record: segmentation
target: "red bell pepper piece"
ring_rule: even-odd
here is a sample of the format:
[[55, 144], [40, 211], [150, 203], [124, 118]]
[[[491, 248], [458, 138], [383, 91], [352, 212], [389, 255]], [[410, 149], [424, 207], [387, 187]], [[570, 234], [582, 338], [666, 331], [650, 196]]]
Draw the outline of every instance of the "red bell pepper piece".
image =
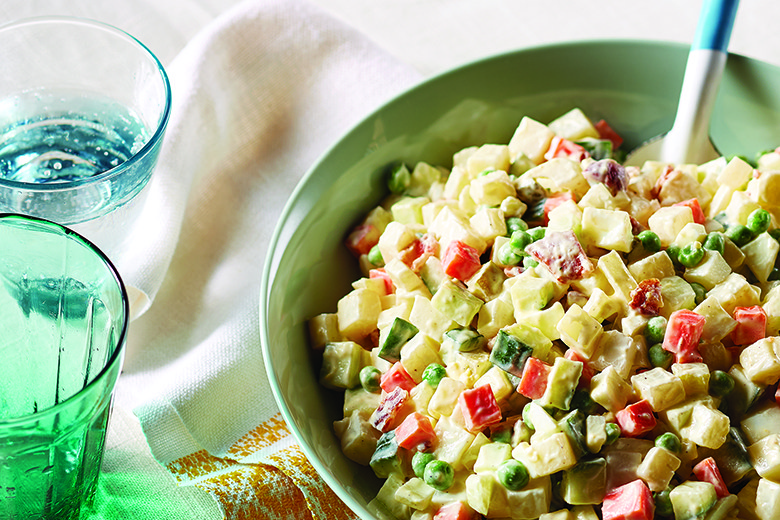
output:
[[669, 318], [666, 331], [662, 345], [664, 349], [675, 354], [677, 363], [694, 362], [701, 362], [703, 358], [698, 351], [698, 345], [703, 329], [705, 321], [704, 317], [692, 311], [683, 309], [672, 312]]
[[736, 307], [734, 311], [734, 318], [737, 322], [736, 326], [731, 335], [734, 344], [739, 345], [748, 345], [765, 337], [766, 331], [767, 316], [765, 311], [760, 305], [748, 307]]
[[372, 247], [378, 243], [381, 234], [378, 228], [370, 224], [361, 224], [355, 228], [348, 236], [346, 240], [346, 246], [354, 256], [358, 257], [363, 254], [368, 254]]
[[549, 365], [534, 357], [529, 357], [524, 365], [522, 375], [519, 383], [517, 387], [517, 392], [531, 399], [537, 399], [541, 398], [546, 390], [548, 381], [548, 377], [552, 367]]
[[579, 162], [585, 158], [589, 157], [589, 153], [585, 149], [585, 148], [571, 141], [555, 135], [552, 140], [549, 148], [544, 156], [548, 161], [554, 158], [568, 158]]
[[638, 437], [651, 430], [656, 426], [656, 420], [651, 407], [647, 400], [641, 400], [626, 407], [615, 414], [615, 418], [621, 429], [622, 434], [628, 437]]
[[602, 504], [602, 516], [603, 520], [653, 520], [655, 506], [651, 492], [647, 486], [641, 479], [638, 479], [618, 487], [608, 493], [605, 497]]
[[391, 392], [397, 387], [402, 388], [408, 392], [416, 386], [416, 384], [412, 377], [411, 377], [400, 362], [396, 362], [380, 377], [380, 386], [384, 392]]
[[475, 388], [465, 390], [459, 395], [458, 400], [466, 425], [466, 429], [473, 432], [478, 431], [489, 425], [496, 424], [500, 422], [502, 418], [501, 410], [497, 403], [491, 387], [486, 384]]
[[381, 279], [384, 283], [385, 291], [387, 295], [395, 293], [395, 287], [389, 275], [384, 268], [378, 268], [369, 270], [369, 279]]
[[730, 493], [722, 477], [716, 462], [712, 457], [707, 457], [695, 465], [693, 469], [693, 473], [699, 481], [707, 482], [711, 483], [714, 487], [718, 498], [722, 498], [729, 495]]
[[395, 430], [396, 440], [399, 446], [410, 450], [415, 449], [419, 451], [427, 451], [432, 448], [436, 439], [436, 435], [428, 417], [417, 412], [414, 412], [407, 416]]
[[382, 432], [386, 432], [393, 429], [396, 419], [408, 401], [409, 393], [401, 387], [396, 387], [392, 392], [384, 393], [377, 408], [368, 420], [373, 427]]
[[442, 257], [442, 267], [447, 275], [465, 282], [473, 276], [481, 267], [478, 250], [460, 241], [454, 240], [449, 243]]
[[694, 198], [683, 201], [674, 204], [674, 206], [686, 206], [690, 208], [692, 212], [694, 222], [698, 224], [704, 225], [706, 220], [704, 213], [701, 207], [699, 202], [697, 198]]
[[606, 121], [602, 119], [597, 122], [594, 126], [598, 133], [600, 139], [604, 139], [612, 141], [613, 150], [617, 149], [621, 146], [623, 142], [623, 138], [616, 132], [612, 129]]
[[474, 512], [465, 503], [458, 501], [440, 507], [434, 515], [432, 520], [472, 520], [474, 517]]

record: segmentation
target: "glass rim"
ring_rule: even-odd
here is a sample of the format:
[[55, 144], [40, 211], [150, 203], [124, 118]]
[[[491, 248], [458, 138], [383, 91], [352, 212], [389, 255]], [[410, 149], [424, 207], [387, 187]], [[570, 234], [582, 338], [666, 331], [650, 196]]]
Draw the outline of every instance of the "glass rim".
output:
[[158, 58], [144, 43], [129, 33], [113, 25], [100, 21], [81, 17], [61, 15], [49, 15], [24, 18], [0, 24], [0, 34], [6, 31], [26, 26], [49, 23], [59, 23], [86, 26], [101, 30], [114, 35], [136, 47], [154, 63], [161, 79], [164, 92], [164, 106], [153, 133], [140, 149], [121, 164], [92, 176], [76, 180], [50, 183], [38, 183], [10, 180], [0, 177], [0, 187], [5, 187], [24, 190], [30, 192], [52, 192], [65, 191], [102, 182], [119, 175], [132, 167], [150, 153], [157, 144], [161, 141], [170, 118], [172, 101], [171, 85], [167, 72]]
[[64, 400], [38, 412], [7, 418], [0, 418], [0, 430], [21, 424], [39, 420], [48, 416], [56, 415], [61, 410], [80, 400], [85, 394], [101, 380], [105, 378], [107, 374], [116, 364], [121, 362], [124, 353], [130, 319], [129, 297], [123, 280], [118, 270], [113, 263], [102, 250], [89, 240], [77, 232], [65, 226], [43, 218], [17, 213], [0, 212], [0, 222], [8, 220], [18, 220], [32, 222], [52, 228], [59, 228], [66, 237], [78, 241], [97, 255], [117, 284], [120, 291], [123, 318], [121, 331], [118, 338], [116, 347], [104, 365], [94, 378], [77, 392]]

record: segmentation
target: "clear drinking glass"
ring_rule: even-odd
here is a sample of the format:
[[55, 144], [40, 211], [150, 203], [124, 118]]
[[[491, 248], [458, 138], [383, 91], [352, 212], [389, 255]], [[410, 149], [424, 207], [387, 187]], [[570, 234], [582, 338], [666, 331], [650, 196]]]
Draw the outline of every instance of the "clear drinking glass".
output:
[[101, 463], [112, 394], [123, 360], [129, 309], [126, 291], [117, 271], [100, 250], [76, 233], [57, 224], [27, 216], [0, 214], [0, 520], [22, 519], [71, 520], [85, 517], [94, 496]]
[[0, 187], [0, 212], [21, 213], [48, 219], [72, 228], [92, 241], [113, 259], [120, 254], [131, 226], [142, 206], [169, 117], [171, 100], [169, 81], [161, 63], [142, 43], [123, 31], [95, 21], [64, 17], [45, 17], [24, 20], [0, 26]]

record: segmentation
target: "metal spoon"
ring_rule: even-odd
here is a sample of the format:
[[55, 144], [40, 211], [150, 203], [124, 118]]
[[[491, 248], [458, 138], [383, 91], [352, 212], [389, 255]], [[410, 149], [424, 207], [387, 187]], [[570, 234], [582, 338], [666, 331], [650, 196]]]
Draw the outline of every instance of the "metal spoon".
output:
[[664, 135], [657, 136], [629, 153], [625, 164], [640, 166], [648, 159], [675, 164], [687, 163], [700, 164], [720, 156], [709, 139], [709, 122], [727, 57], [727, 48], [735, 18], [739, 0], [703, 0], [696, 32], [688, 57], [675, 119], [672, 128]]

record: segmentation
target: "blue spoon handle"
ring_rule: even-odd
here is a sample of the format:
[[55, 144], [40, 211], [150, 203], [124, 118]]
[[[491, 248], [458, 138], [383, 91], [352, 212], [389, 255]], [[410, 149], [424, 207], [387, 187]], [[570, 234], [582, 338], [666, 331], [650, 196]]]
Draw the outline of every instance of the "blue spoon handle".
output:
[[701, 49], [717, 50], [726, 53], [736, 15], [739, 0], [704, 0], [702, 6], [698, 24], [692, 46], [692, 50]]

